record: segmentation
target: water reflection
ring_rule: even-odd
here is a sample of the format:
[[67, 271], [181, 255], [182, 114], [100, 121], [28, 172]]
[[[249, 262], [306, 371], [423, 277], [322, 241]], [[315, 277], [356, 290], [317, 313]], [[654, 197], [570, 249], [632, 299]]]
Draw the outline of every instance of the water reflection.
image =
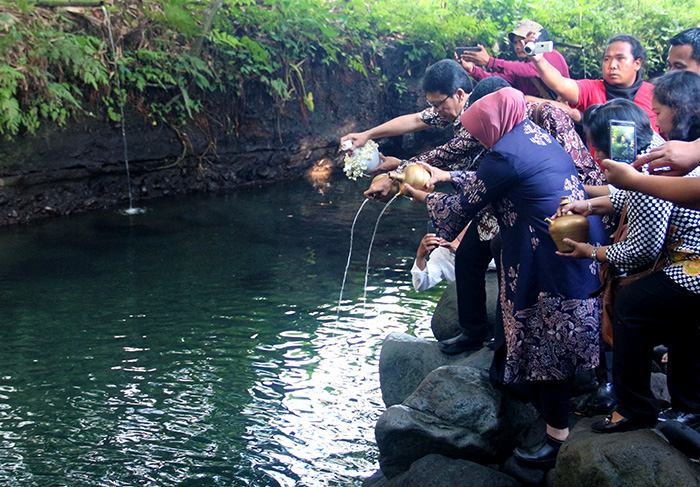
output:
[[[381, 342], [392, 330], [429, 336], [429, 320], [438, 291], [419, 295], [411, 291], [409, 268], [423, 233], [425, 213], [419, 206], [397, 200], [382, 218], [373, 246], [366, 300], [363, 304], [366, 251], [359, 251], [350, 261], [345, 300], [338, 310], [338, 292], [346, 263], [350, 225], [363, 198], [359, 184], [340, 178], [323, 195], [299, 184], [246, 189], [217, 196], [186, 198], [152, 204], [148, 213], [128, 218], [112, 213], [95, 214], [0, 231], [0, 251], [4, 257], [0, 280], [3, 319], [0, 340], [0, 484], [10, 486], [80, 485], [89, 486], [357, 486], [377, 469], [374, 424], [383, 410], [377, 370]], [[356, 228], [357, 249], [366, 249], [382, 205], [368, 205]]]

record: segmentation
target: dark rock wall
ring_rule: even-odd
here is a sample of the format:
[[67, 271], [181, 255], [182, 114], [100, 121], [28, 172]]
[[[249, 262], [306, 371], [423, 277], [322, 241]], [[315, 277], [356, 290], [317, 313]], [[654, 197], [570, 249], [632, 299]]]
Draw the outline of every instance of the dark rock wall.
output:
[[[318, 160], [326, 156], [342, 165], [342, 157], [338, 152], [338, 138], [347, 133], [364, 130], [397, 116], [417, 111], [425, 107], [419, 82], [429, 61], [405, 71], [401, 46], [396, 46], [378, 58], [385, 81], [378, 74], [367, 77], [343, 67], [305, 64], [302, 68], [306, 90], [313, 93], [315, 111], [309, 112], [300, 100], [294, 99], [280, 107], [256, 81], [247, 82], [242, 88], [242, 97], [221, 92], [207, 101], [205, 110], [179, 134], [172, 126], [150, 120], [131, 102], [125, 106], [126, 159], [120, 124], [85, 115], [72, 119], [66, 127], [43, 126], [35, 136], [18, 137], [12, 141], [0, 141], [0, 225], [23, 223], [42, 218], [110, 207], [129, 207], [128, 181], [130, 181], [134, 207], [146, 199], [191, 192], [211, 192], [246, 184], [300, 177]], [[449, 131], [428, 131], [378, 141], [384, 154], [408, 157], [450, 137]], [[400, 96], [393, 83], [398, 79], [407, 90]], [[127, 181], [125, 161], [128, 157], [131, 178]], [[104, 108], [96, 105], [94, 113]]]

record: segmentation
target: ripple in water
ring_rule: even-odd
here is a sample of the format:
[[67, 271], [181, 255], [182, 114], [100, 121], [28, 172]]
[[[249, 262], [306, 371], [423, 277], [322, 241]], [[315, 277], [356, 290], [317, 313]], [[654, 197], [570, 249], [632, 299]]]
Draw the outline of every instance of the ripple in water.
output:
[[[384, 409], [379, 388], [378, 361], [382, 341], [391, 331], [430, 336], [429, 319], [439, 292], [418, 295], [411, 289], [409, 268], [422, 235], [405, 222], [424, 222], [424, 214], [397, 201], [382, 218], [374, 243], [365, 307], [337, 306], [352, 219], [360, 203], [361, 189], [344, 180], [324, 195], [309, 195], [309, 188], [286, 185], [153, 204], [132, 226], [107, 213], [68, 218], [19, 230], [1, 229], [0, 248], [5, 260], [0, 272], [3, 319], [0, 335], [0, 484], [6, 486], [225, 486], [284, 487], [358, 486], [378, 468], [373, 426]], [[361, 252], [349, 264], [347, 292], [351, 303], [364, 293], [365, 255]], [[369, 205], [357, 223], [358, 248], [367, 248], [381, 205]]]

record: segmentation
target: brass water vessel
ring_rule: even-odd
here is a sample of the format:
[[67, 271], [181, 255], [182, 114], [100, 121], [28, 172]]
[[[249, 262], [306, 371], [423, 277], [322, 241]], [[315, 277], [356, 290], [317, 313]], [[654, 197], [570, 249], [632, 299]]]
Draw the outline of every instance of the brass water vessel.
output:
[[401, 174], [393, 171], [388, 173], [388, 176], [399, 183], [399, 192], [403, 195], [409, 195], [408, 191], [403, 185], [408, 184], [416, 189], [432, 191], [432, 188], [425, 188], [426, 185], [431, 178], [431, 173], [419, 164], [412, 163], [407, 165]]
[[[589, 222], [586, 217], [569, 211], [554, 220], [545, 217], [545, 221], [549, 223], [549, 232], [557, 247], [560, 252], [568, 253], [572, 252], [574, 248], [562, 242], [564, 238], [569, 238], [577, 242], [587, 242], [589, 233]], [[569, 203], [569, 197], [563, 196], [559, 207], [562, 208]]]

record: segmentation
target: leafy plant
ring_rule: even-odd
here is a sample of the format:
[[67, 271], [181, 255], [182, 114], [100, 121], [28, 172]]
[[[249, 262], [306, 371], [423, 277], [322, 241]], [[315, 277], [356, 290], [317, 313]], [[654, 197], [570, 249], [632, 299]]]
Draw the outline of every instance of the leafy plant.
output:
[[0, 133], [6, 137], [35, 132], [42, 122], [63, 124], [76, 113], [94, 112], [94, 100], [103, 101], [105, 117], [119, 121], [124, 103], [135, 103], [148, 117], [180, 127], [207, 113], [211, 92], [222, 92], [242, 103], [245, 83], [260, 82], [281, 108], [295, 97], [309, 112], [315, 108], [302, 65], [321, 64], [355, 71], [400, 94], [407, 88], [402, 75], [390, 80], [382, 70], [382, 58], [388, 46], [401, 46], [407, 75], [416, 64], [452, 56], [455, 45], [484, 44], [494, 56], [512, 56], [505, 36], [516, 22], [526, 17], [543, 23], [555, 41], [572, 47], [563, 49], [573, 77], [599, 78], [601, 53], [609, 36], [623, 32], [638, 36], [649, 50], [647, 77], [661, 73], [669, 38], [682, 29], [696, 25], [700, 10], [696, 0], [549, 0], [545, 2], [522, 2], [518, 0], [385, 0], [189, 0], [113, 0], [107, 10], [116, 48], [113, 52], [101, 10], [39, 9], [29, 0], [0, 0]]

